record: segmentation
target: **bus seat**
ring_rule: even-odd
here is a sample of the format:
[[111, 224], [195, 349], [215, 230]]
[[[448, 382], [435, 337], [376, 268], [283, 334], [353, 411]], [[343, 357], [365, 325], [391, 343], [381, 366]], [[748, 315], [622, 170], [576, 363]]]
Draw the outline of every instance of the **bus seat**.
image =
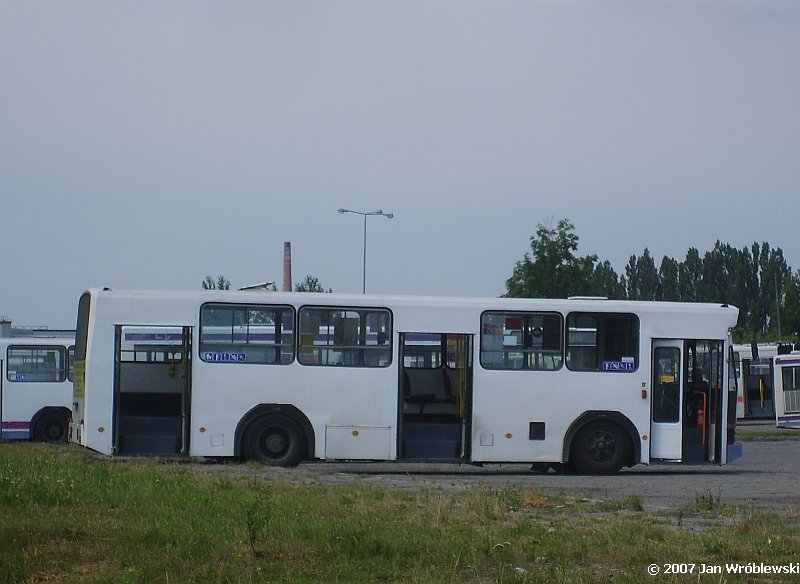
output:
[[403, 380], [404, 388], [404, 395], [406, 403], [416, 403], [421, 404], [419, 413], [423, 413], [424, 405], [431, 403], [450, 403], [454, 398], [451, 389], [451, 382], [446, 368], [436, 368], [432, 369], [424, 368], [409, 368], [404, 371]]

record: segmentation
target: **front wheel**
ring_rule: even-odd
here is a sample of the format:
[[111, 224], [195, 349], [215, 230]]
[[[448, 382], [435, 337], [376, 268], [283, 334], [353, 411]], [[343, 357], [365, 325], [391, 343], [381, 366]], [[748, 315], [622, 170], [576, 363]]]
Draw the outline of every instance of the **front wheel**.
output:
[[266, 415], [256, 420], [249, 425], [243, 436], [242, 451], [246, 459], [277, 466], [290, 467], [296, 466], [305, 458], [307, 446], [305, 434], [301, 427], [292, 419], [282, 415]]
[[630, 441], [624, 430], [615, 423], [603, 421], [596, 421], [585, 426], [577, 434], [572, 444], [570, 462], [579, 472], [587, 474], [609, 474], [618, 472], [629, 458], [630, 450]]

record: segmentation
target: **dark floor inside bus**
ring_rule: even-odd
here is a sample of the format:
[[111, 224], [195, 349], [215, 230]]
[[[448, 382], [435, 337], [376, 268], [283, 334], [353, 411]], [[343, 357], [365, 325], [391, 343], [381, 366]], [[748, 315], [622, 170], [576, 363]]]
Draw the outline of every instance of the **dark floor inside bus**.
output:
[[412, 460], [447, 460], [458, 459], [462, 457], [462, 422], [460, 418], [450, 415], [422, 415], [406, 414], [403, 420], [403, 439], [402, 449], [404, 458]]
[[117, 421], [117, 452], [121, 454], [134, 455], [175, 455], [181, 452], [182, 432], [181, 395], [172, 393], [157, 394], [129, 393], [120, 393]]

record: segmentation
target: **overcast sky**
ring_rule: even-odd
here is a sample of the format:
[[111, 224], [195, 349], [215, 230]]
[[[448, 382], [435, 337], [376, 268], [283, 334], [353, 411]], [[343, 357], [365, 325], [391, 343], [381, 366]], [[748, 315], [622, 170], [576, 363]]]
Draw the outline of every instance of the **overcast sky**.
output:
[[791, 267], [800, 269], [800, 2], [762, 0], [498, 1], [141, 2], [0, 1], [0, 176], [2, 271], [0, 314], [20, 325], [74, 326], [78, 296], [89, 286], [199, 288], [205, 276], [223, 274], [236, 286], [282, 279], [283, 241], [292, 242], [294, 282], [310, 273], [336, 292], [361, 292], [362, 218], [337, 214], [338, 207], [395, 213], [394, 219], [369, 219], [367, 292], [498, 296], [539, 223], [570, 219], [580, 239], [579, 254], [596, 254], [622, 274], [627, 258], [648, 248], [658, 263], [665, 254], [681, 260], [690, 246], [707, 252], [717, 239], [740, 248], [761, 240], [783, 249]]

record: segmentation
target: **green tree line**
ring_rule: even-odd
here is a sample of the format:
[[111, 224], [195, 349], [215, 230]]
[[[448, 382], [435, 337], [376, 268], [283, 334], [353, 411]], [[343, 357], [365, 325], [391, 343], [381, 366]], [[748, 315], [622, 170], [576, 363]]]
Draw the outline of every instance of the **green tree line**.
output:
[[[330, 288], [326, 291], [317, 277], [308, 274], [303, 281], [295, 284], [295, 292], [306, 292], [329, 293], [334, 292]], [[222, 275], [218, 276], [216, 280], [208, 274], [202, 284], [202, 288], [206, 290], [231, 290], [231, 282]], [[271, 291], [278, 291], [274, 282], [270, 282], [265, 285], [265, 289]]]
[[740, 340], [760, 339], [794, 339], [800, 329], [800, 271], [793, 271], [786, 261], [782, 250], [764, 242], [739, 249], [718, 240], [712, 249], [703, 253], [692, 246], [681, 260], [664, 256], [658, 264], [647, 248], [639, 255], [631, 255], [622, 274], [618, 274], [608, 261], [600, 261], [597, 255], [577, 256], [579, 238], [570, 222], [564, 218], [554, 226], [537, 225], [536, 233], [530, 239], [531, 251], [515, 264], [511, 277], [506, 280], [506, 297], [565, 298], [571, 296], [602, 296], [613, 299], [731, 303], [740, 309], [737, 335]]

